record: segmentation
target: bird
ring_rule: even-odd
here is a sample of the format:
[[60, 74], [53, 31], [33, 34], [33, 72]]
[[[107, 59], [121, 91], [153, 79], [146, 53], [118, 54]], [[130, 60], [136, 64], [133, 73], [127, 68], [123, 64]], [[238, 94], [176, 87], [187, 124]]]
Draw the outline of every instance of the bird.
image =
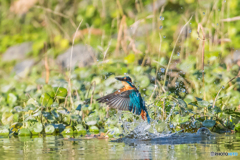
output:
[[146, 108], [145, 103], [142, 98], [140, 93], [136, 87], [132, 84], [132, 81], [130, 77], [129, 76], [125, 76], [123, 77], [116, 77], [114, 78], [120, 81], [121, 81], [124, 87], [112, 93], [97, 99], [97, 102], [107, 104], [110, 108], [114, 108], [119, 110], [128, 111], [129, 111], [137, 115], [141, 115], [142, 119], [145, 120], [147, 119], [148, 123], [150, 123], [150, 118]]

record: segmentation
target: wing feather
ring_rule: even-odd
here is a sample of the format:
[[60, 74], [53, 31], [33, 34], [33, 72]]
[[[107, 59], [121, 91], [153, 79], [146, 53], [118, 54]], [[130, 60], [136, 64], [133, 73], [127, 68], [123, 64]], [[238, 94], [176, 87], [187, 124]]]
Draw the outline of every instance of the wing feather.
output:
[[134, 90], [129, 90], [121, 92], [115, 92], [105, 96], [98, 99], [96, 100], [101, 103], [106, 103], [109, 107], [118, 109], [119, 110], [123, 110], [130, 111], [135, 114], [140, 115], [142, 108], [142, 101], [143, 101], [139, 92], [133, 89]]

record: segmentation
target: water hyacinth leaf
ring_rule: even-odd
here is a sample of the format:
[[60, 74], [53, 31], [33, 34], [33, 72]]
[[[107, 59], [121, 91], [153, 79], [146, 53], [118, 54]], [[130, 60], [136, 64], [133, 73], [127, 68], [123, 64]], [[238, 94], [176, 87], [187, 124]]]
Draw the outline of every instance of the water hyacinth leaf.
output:
[[40, 101], [43, 106], [47, 106], [48, 107], [52, 105], [53, 104], [53, 100], [49, 94], [45, 93], [41, 95]]
[[48, 134], [53, 134], [55, 131], [55, 129], [53, 125], [47, 125], [45, 128], [45, 133]]
[[[86, 104], [85, 106], [86, 107], [87, 104], [90, 104], [90, 100], [92, 100], [89, 98], [89, 99], [85, 99], [83, 103]], [[88, 107], [88, 106], [87, 107]]]
[[221, 109], [218, 107], [216, 105], [213, 109], [213, 114], [217, 114], [221, 112]]
[[30, 130], [26, 128], [23, 128], [19, 130], [18, 136], [31, 136], [31, 134]]
[[28, 121], [32, 122], [36, 122], [37, 121], [32, 115], [26, 114], [28, 115], [24, 115], [24, 121], [22, 122], [28, 122]]
[[172, 124], [175, 125], [182, 124], [189, 121], [190, 116], [189, 115], [184, 117], [180, 116], [182, 115], [177, 114], [172, 120]]
[[9, 129], [5, 128], [0, 128], [0, 136], [8, 136], [9, 134]]
[[197, 101], [202, 101], [203, 99], [196, 97], [195, 97]]
[[2, 119], [1, 120], [4, 125], [8, 125], [13, 122], [14, 117], [12, 113], [10, 112], [4, 112], [2, 115]]
[[7, 103], [11, 105], [12, 105], [17, 101], [17, 97], [12, 93], [9, 93], [7, 97]]
[[108, 133], [109, 131], [108, 136], [110, 137], [117, 136], [123, 133], [123, 130], [116, 127], [115, 127], [111, 129], [109, 129]]
[[66, 115], [63, 119], [63, 123], [64, 122], [69, 124], [70, 122], [70, 115]]
[[38, 134], [42, 132], [43, 128], [42, 124], [39, 122], [36, 123], [32, 126], [30, 130], [31, 130], [32, 134], [34, 135]]
[[33, 111], [37, 109], [33, 104], [30, 104], [26, 106], [23, 110], [23, 111], [28, 112], [26, 111], [32, 110]]
[[62, 115], [67, 115], [71, 113], [65, 108], [58, 108], [57, 111], [59, 113], [64, 114]]
[[73, 134], [74, 132], [72, 128], [73, 127], [67, 127], [67, 129], [66, 127], [62, 133], [63, 134]]
[[32, 116], [35, 117], [42, 115], [41, 114], [41, 113], [40, 109], [36, 109], [38, 110], [34, 111]]
[[58, 99], [65, 99], [65, 98], [67, 95], [67, 89], [62, 87], [54, 87], [55, 94]]
[[198, 107], [198, 102], [196, 100], [195, 102], [191, 102], [187, 105], [191, 105], [197, 107]]
[[187, 105], [185, 101], [181, 99], [177, 98], [177, 102], [181, 107], [186, 108], [187, 108]]
[[52, 117], [51, 116], [50, 112], [43, 111], [42, 114], [44, 117], [48, 118]]
[[53, 124], [54, 127], [56, 132], [59, 133], [60, 133], [65, 129], [65, 125], [63, 124]]
[[128, 64], [133, 63], [135, 60], [135, 54], [131, 53], [129, 54], [127, 54], [129, 55], [124, 58], [124, 62]]
[[203, 126], [204, 126], [208, 128], [214, 127], [213, 126], [216, 124], [215, 120], [204, 120], [203, 124], [202, 122]]
[[201, 124], [201, 122], [197, 120], [195, 121], [191, 124], [192, 129], [193, 128], [200, 128]]
[[83, 105], [79, 104], [76, 109], [76, 110], [81, 111], [81, 106]]
[[82, 124], [77, 124], [79, 125], [75, 126], [75, 128], [77, 131], [77, 133], [86, 133], [87, 132], [85, 128], [84, 128]]
[[138, 77], [139, 85], [142, 87], [140, 88], [144, 88], [147, 87], [150, 83], [150, 81], [148, 77], [146, 76], [140, 76]]
[[97, 123], [97, 121], [95, 120], [91, 120], [93, 121], [87, 121], [86, 124], [89, 125], [96, 125]]
[[55, 109], [51, 111], [52, 114], [55, 118], [59, 118], [60, 116], [57, 112], [57, 110]]
[[235, 129], [234, 130], [238, 132], [240, 132], [240, 123], [239, 123], [235, 125]]
[[27, 105], [30, 105], [31, 104], [37, 107], [40, 105], [38, 103], [35, 99], [31, 98], [27, 101]]
[[13, 116], [13, 120], [14, 122], [18, 122], [19, 118], [19, 114], [17, 113], [16, 112]]
[[82, 118], [78, 115], [76, 115], [72, 114], [70, 117], [72, 121], [77, 121]]
[[48, 93], [53, 99], [55, 97], [55, 93], [54, 90], [51, 85], [44, 85], [43, 88], [43, 93]]
[[210, 103], [204, 100], [200, 101], [197, 102], [199, 107], [207, 107], [211, 104]]
[[90, 132], [99, 133], [99, 128], [95, 126], [90, 126], [89, 130]]
[[24, 109], [20, 106], [16, 106], [15, 108], [14, 106], [14, 110], [17, 112], [22, 112], [23, 110]]

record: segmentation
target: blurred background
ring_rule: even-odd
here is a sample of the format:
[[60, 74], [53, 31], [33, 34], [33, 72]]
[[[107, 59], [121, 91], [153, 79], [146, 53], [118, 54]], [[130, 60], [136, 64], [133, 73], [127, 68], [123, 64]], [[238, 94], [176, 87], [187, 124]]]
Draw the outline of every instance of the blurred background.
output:
[[[21, 105], [28, 100], [30, 96], [39, 99], [44, 85], [70, 87], [71, 97], [69, 101], [76, 102], [83, 101], [91, 95], [86, 92], [94, 87], [94, 97], [98, 97], [121, 87], [121, 83], [115, 83], [114, 75], [130, 75], [146, 100], [150, 101], [157, 105], [163, 105], [158, 101], [168, 94], [173, 94], [189, 103], [195, 100], [195, 96], [200, 97], [212, 103], [218, 92], [222, 88], [216, 103], [224, 109], [228, 108], [234, 111], [238, 110], [240, 97], [238, 77], [232, 81], [229, 81], [238, 74], [240, 55], [239, 47], [240, 37], [240, 19], [239, 15], [240, 1], [235, 0], [131, 0], [36, 0], [5, 0], [0, 2], [1, 11], [0, 18], [0, 91], [0, 104], [3, 111], [17, 105]], [[201, 61], [204, 56], [204, 62]]]

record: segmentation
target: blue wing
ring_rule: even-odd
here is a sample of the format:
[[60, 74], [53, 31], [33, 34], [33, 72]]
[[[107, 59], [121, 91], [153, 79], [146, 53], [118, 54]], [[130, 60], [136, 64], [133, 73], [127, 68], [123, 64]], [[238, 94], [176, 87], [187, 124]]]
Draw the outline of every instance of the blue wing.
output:
[[119, 92], [115, 92], [111, 94], [105, 96], [98, 99], [96, 100], [101, 103], [106, 103], [109, 107], [121, 110], [129, 111], [135, 114], [140, 115], [142, 111], [145, 111], [147, 115], [146, 114], [149, 123], [150, 121], [150, 119], [147, 111], [143, 100], [140, 94], [137, 90], [126, 90], [128, 91]]
[[130, 99], [129, 110], [130, 111], [133, 113], [138, 114], [136, 115], [140, 115], [141, 111], [143, 108], [143, 101], [139, 92], [134, 91], [136, 90], [131, 90], [131, 92], [129, 96]]

